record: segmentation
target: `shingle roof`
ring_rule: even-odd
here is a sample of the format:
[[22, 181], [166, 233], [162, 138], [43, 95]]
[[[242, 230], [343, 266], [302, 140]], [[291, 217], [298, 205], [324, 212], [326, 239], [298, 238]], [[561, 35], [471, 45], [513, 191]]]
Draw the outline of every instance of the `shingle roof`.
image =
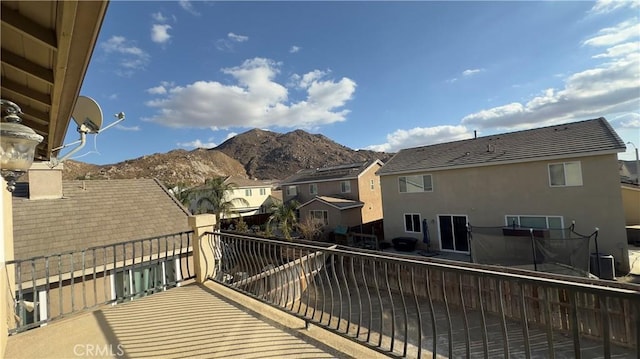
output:
[[77, 250], [95, 246], [172, 234], [191, 230], [188, 223], [189, 212], [169, 193], [159, 181], [151, 179], [140, 179], [124, 180], [63, 181], [63, 199], [33, 200], [17, 197], [13, 199], [14, 249], [16, 259], [24, 259], [47, 254], [53, 254], [71, 250]]
[[368, 161], [318, 168], [301, 170], [282, 181], [281, 184], [294, 184], [310, 182], [353, 179], [362, 173], [375, 163], [383, 163], [379, 160], [372, 160]]
[[455, 167], [468, 167], [509, 162], [521, 162], [538, 160], [546, 158], [575, 157], [600, 153], [617, 153], [625, 150], [625, 144], [604, 118], [595, 119], [534, 129], [481, 137], [471, 139], [406, 149], [401, 150], [384, 165], [376, 174], [383, 175], [416, 171], [444, 169]]
[[362, 207], [364, 204], [363, 202], [347, 199], [335, 197], [327, 196], [317, 196], [305, 203], [297, 207], [301, 208], [310, 204], [313, 202], [320, 202], [325, 204], [336, 208], [341, 210], [345, 209]]

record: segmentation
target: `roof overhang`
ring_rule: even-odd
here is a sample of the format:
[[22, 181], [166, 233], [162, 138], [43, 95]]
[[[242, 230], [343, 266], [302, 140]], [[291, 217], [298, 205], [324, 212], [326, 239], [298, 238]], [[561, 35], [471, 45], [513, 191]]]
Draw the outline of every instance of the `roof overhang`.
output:
[[48, 161], [53, 155], [53, 150], [62, 146], [75, 104], [79, 94], [99, 33], [108, 5], [108, 1], [2, 1], [0, 14], [1, 22], [1, 63], [0, 94], [1, 98], [16, 103], [22, 110], [22, 123], [30, 127], [45, 138], [38, 147], [35, 156], [36, 160]]

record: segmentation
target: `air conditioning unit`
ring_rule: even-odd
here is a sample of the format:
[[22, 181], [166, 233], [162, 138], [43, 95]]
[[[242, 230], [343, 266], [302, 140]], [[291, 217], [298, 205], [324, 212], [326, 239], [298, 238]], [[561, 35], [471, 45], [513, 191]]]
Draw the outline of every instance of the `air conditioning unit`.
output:
[[[590, 272], [595, 275], [601, 279], [614, 280], [615, 278], [614, 258], [612, 255], [608, 255], [600, 253], [592, 253], [590, 257]], [[598, 260], [599, 262], [599, 268], [598, 265]]]

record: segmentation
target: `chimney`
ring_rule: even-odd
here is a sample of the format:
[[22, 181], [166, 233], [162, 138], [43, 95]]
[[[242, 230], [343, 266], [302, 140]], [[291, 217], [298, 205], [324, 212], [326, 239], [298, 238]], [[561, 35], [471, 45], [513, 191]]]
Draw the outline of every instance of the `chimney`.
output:
[[50, 168], [47, 163], [41, 162], [34, 162], [28, 172], [29, 186], [29, 200], [50, 199], [58, 199], [62, 198], [62, 176], [63, 164], [61, 163], [54, 168]]

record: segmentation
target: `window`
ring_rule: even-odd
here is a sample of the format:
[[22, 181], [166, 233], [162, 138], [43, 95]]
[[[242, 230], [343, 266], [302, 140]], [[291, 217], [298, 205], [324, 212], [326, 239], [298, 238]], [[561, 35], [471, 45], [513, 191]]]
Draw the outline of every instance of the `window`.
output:
[[262, 196], [266, 195], [266, 189], [264, 188], [260, 188], [259, 190], [259, 194]]
[[[37, 291], [37, 303], [35, 302], [33, 289], [28, 289], [30, 290], [15, 293], [15, 297], [18, 302], [15, 307], [17, 317], [20, 317], [20, 326], [24, 326], [47, 320], [47, 292], [44, 290]], [[21, 300], [19, 299], [21, 294]]]
[[559, 229], [563, 228], [563, 217], [559, 216], [530, 216], [510, 215], [506, 215], [506, 225], [509, 226], [513, 226], [513, 225], [526, 228], [553, 229]]
[[309, 193], [312, 195], [316, 195], [318, 192], [317, 188], [317, 184], [313, 183], [311, 184], [309, 184]]
[[162, 291], [168, 288], [176, 286], [179, 278], [177, 267], [180, 259], [172, 260], [170, 259], [164, 262], [145, 264], [135, 266], [123, 269], [116, 269], [114, 273], [114, 280], [115, 296], [118, 301], [128, 300], [143, 297], [150, 294]]
[[252, 196], [252, 190], [250, 189], [245, 189], [245, 196], [248, 197]]
[[341, 181], [341, 193], [350, 193], [351, 191], [350, 181]]
[[548, 166], [549, 176], [549, 182], [551, 187], [560, 186], [582, 186], [581, 164], [578, 160], [573, 162], [569, 162], [549, 164]]
[[297, 194], [297, 190], [296, 186], [289, 186], [286, 188], [286, 192], [287, 196], [296, 196]]
[[420, 214], [406, 214], [404, 215], [405, 223], [405, 232], [421, 233], [420, 217]]
[[328, 212], [323, 210], [310, 210], [309, 214], [311, 219], [313, 223], [324, 225], [328, 225]]
[[399, 177], [399, 191], [402, 193], [425, 192], [430, 192], [433, 190], [432, 181], [432, 175], [414, 175], [412, 176], [403, 176]]
[[376, 189], [375, 188], [374, 180], [372, 178], [370, 181], [370, 189], [372, 190]]

